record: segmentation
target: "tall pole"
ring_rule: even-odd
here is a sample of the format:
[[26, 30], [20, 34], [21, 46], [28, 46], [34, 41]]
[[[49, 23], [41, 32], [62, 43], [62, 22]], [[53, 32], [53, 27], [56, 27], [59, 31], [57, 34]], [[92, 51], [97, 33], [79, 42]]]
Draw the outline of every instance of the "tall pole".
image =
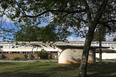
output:
[[102, 40], [101, 36], [102, 38], [101, 31], [101, 25], [99, 25], [99, 59], [100, 57], [99, 62], [102, 62], [102, 51], [101, 46], [102, 48], [101, 42], [102, 44]]

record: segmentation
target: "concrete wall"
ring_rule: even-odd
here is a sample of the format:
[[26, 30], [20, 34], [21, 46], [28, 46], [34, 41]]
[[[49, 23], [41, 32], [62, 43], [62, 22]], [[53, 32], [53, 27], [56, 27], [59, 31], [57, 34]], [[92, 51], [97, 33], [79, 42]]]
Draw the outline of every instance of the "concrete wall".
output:
[[[116, 59], [116, 53], [102, 53], [102, 59]], [[96, 58], [99, 58], [99, 53], [96, 53]]]
[[[80, 63], [82, 55], [83, 49], [72, 49], [68, 48], [70, 49], [66, 49], [62, 51], [59, 51], [58, 56], [59, 57], [58, 62], [59, 63], [69, 64], [74, 63]], [[95, 57], [94, 50], [91, 49], [89, 52], [88, 63], [95, 63]]]

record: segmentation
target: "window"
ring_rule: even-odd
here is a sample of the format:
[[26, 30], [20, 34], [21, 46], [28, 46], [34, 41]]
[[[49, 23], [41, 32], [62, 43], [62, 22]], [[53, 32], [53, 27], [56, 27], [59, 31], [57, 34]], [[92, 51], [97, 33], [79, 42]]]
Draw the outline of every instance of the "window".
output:
[[21, 53], [25, 53], [27, 52], [23, 52]]
[[3, 48], [3, 46], [0, 46], [0, 48]]
[[58, 53], [56, 52], [49, 52], [52, 53]]

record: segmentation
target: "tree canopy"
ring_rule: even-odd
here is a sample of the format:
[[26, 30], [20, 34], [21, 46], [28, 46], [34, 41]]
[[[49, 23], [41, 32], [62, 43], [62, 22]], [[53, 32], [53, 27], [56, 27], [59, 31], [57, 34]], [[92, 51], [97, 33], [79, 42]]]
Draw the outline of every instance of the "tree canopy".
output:
[[46, 50], [42, 49], [40, 49], [42, 50], [38, 52], [37, 55], [39, 57], [42, 59], [48, 59], [48, 52]]
[[114, 38], [113, 41], [116, 41], [116, 38]]
[[[53, 42], [57, 41], [61, 41], [65, 39], [66, 41], [66, 37], [70, 35], [71, 33], [72, 32], [68, 32], [64, 31], [66, 32], [63, 31], [59, 32], [57, 32], [56, 26], [55, 28], [53, 24], [50, 24], [44, 27], [32, 26], [24, 26], [18, 31], [14, 34], [14, 37], [15, 41], [37, 41], [48, 42], [52, 41]], [[62, 37], [61, 33], [62, 32], [62, 34], [65, 33], [64, 37], [63, 35]]]
[[[101, 6], [102, 1], [100, 0], [95, 0], [97, 1], [92, 0], [88, 1], [90, 0], [85, 1], [77, 0], [70, 1], [68, 0], [58, 0], [60, 1], [52, 0], [42, 0], [44, 1], [38, 0], [40, 1], [34, 0], [26, 0], [28, 1], [20, 0], [1, 0], [1, 6], [4, 10], [4, 13], [10, 18], [14, 21], [16, 21], [13, 23], [17, 23], [24, 26], [25, 25], [37, 25], [41, 23], [41, 19], [42, 20], [46, 22], [49, 22], [49, 19], [52, 19], [52, 23], [53, 21], [58, 26], [62, 28], [61, 25], [66, 30], [71, 28], [74, 33], [78, 36], [85, 37], [88, 31], [88, 19], [89, 17], [92, 21], [93, 20], [100, 17], [96, 16], [97, 13]], [[107, 27], [106, 30], [106, 32], [109, 32], [113, 31], [114, 33], [115, 26], [111, 26], [111, 25], [115, 24], [115, 1], [113, 0], [109, 1], [108, 0], [108, 5], [106, 7], [105, 12], [104, 10], [103, 14], [100, 19], [97, 23], [97, 24], [101, 24]], [[89, 5], [88, 8], [91, 15], [87, 16], [87, 6], [85, 6], [85, 4]], [[100, 7], [98, 7], [99, 5]], [[110, 28], [110, 31], [109, 30]]]
[[15, 40], [18, 41], [44, 41], [42, 42], [49, 41], [53, 41], [57, 40], [58, 42], [59, 39], [55, 33], [56, 32], [52, 32], [54, 31], [48, 27], [50, 26], [43, 27], [39, 27], [27, 26], [23, 27], [25, 28], [21, 28], [21, 30], [17, 31], [15, 35]]
[[[84, 35], [86, 38], [86, 39], [83, 51], [81, 63], [79, 71], [80, 71], [79, 74], [80, 77], [85, 77], [86, 75], [87, 63], [89, 51], [90, 46], [93, 38], [94, 32], [97, 26], [101, 24], [101, 25], [106, 27], [106, 32], [115, 32], [116, 28], [116, 1], [114, 0], [25, 0], [1, 0], [0, 6], [4, 9], [5, 12], [4, 13], [10, 18], [17, 23], [24, 26], [24, 25], [28, 25], [32, 26], [37, 25], [41, 23], [41, 19], [46, 22], [53, 22], [54, 23], [58, 26], [59, 32], [62, 28], [63, 31], [68, 31], [66, 30], [71, 29], [76, 34], [83, 37]], [[53, 19], [50, 21], [49, 20], [49, 19]]]

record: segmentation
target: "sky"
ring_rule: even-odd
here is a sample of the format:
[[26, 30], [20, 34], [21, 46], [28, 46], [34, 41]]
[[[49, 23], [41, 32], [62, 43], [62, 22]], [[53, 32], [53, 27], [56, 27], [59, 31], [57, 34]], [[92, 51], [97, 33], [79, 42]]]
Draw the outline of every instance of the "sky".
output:
[[[67, 40], [70, 41], [85, 41], [85, 38], [77, 37], [75, 36], [77, 35], [72, 34], [71, 36], [67, 37]], [[2, 25], [8, 27], [6, 28], [11, 27], [7, 25], [12, 25], [12, 27], [15, 27], [15, 25], [11, 22], [9, 20], [5, 22], [5, 25]], [[41, 27], [49, 24], [47, 23], [41, 22], [43, 23], [37, 26]], [[0, 37], [0, 41], [4, 41], [2, 39], [4, 38]], [[13, 36], [10, 37], [13, 38]]]
[[[67, 37], [67, 40], [70, 41], [85, 41], [85, 38], [77, 37], [75, 36], [77, 35], [72, 34], [72, 35]], [[106, 41], [112, 41], [114, 37], [113, 38], [110, 34], [110, 36], [106, 35]], [[38, 26], [44, 26], [48, 24], [46, 23], [44, 23], [44, 22]], [[0, 38], [0, 41], [2, 41], [2, 38]], [[8, 22], [7, 21], [7, 23], [8, 23]], [[7, 25], [7, 27], [8, 27], [8, 26]]]
[[[77, 35], [72, 34], [72, 35], [67, 37], [67, 40], [70, 41], [85, 41], [85, 38], [77, 37], [75, 36]], [[16, 27], [15, 26], [11, 20], [4, 16], [5, 23], [7, 26], [7, 28], [11, 27], [7, 25], [12, 25], [12, 27]], [[111, 35], [110, 36], [106, 35], [106, 41], [112, 41], [114, 37], [116, 37], [116, 36], [113, 37], [111, 36], [116, 34], [115, 33]], [[43, 22], [39, 25], [38, 26], [40, 27], [48, 25], [48, 23]], [[2, 41], [2, 37], [0, 37], [0, 41]], [[13, 38], [12, 35], [11, 38]]]

